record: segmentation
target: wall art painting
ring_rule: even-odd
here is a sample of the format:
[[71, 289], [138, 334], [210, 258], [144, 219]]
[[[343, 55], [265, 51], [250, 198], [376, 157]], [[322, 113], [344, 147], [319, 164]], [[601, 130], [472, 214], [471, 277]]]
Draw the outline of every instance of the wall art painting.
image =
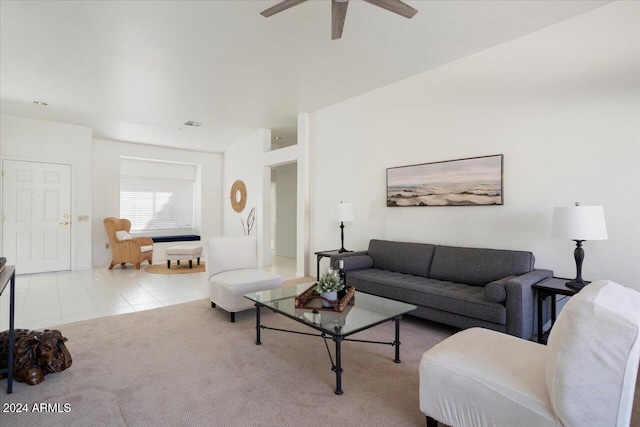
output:
[[503, 205], [503, 155], [486, 156], [390, 168], [387, 169], [387, 206], [391, 207], [414, 206], [460, 206]]

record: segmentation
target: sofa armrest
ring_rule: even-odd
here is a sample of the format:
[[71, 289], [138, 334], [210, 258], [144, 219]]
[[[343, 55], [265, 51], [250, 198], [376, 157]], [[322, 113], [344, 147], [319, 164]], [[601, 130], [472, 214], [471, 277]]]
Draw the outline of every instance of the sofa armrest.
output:
[[351, 271], [372, 268], [373, 266], [373, 258], [367, 255], [360, 255], [358, 256], [348, 257], [343, 259], [344, 263], [344, 269], [345, 273]]
[[514, 277], [508, 280], [505, 286], [507, 293], [506, 304], [507, 326], [507, 333], [527, 340], [534, 334], [534, 315], [535, 311], [534, 296], [534, 292], [531, 286], [553, 276], [553, 270], [536, 269], [528, 273]]
[[362, 251], [346, 252], [330, 256], [330, 265], [335, 269], [339, 268], [338, 267], [338, 260], [341, 259], [345, 259], [351, 257], [366, 255], [369, 253], [365, 250]]

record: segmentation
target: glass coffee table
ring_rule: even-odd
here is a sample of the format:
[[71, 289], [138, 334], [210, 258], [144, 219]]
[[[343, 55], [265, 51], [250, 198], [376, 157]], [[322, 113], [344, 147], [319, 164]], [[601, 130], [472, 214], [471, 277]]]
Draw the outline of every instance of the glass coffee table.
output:
[[[350, 341], [375, 344], [392, 345], [395, 349], [394, 363], [400, 363], [400, 321], [402, 316], [417, 309], [414, 305], [409, 304], [360, 292], [356, 292], [353, 299], [354, 305], [349, 305], [341, 312], [315, 310], [311, 308], [298, 309], [294, 305], [294, 298], [310, 287], [314, 283], [307, 283], [294, 286], [286, 287], [246, 294], [245, 297], [255, 302], [256, 310], [256, 345], [261, 345], [261, 330], [264, 329], [318, 337], [324, 340], [331, 364], [331, 369], [336, 373], [336, 385], [335, 394], [343, 394], [341, 379], [343, 371], [341, 365], [341, 342]], [[269, 327], [261, 324], [260, 313], [262, 306], [318, 331], [320, 333], [309, 333]], [[347, 337], [380, 324], [391, 320], [395, 321], [395, 341], [387, 342], [353, 339]], [[327, 342], [329, 336], [335, 344], [335, 363]]]

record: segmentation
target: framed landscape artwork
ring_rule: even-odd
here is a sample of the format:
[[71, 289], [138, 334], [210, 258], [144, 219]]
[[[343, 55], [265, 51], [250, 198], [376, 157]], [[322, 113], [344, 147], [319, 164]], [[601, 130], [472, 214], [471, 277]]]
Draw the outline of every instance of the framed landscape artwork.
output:
[[414, 206], [460, 206], [503, 205], [503, 155], [486, 156], [398, 167], [387, 168], [387, 206], [391, 207]]

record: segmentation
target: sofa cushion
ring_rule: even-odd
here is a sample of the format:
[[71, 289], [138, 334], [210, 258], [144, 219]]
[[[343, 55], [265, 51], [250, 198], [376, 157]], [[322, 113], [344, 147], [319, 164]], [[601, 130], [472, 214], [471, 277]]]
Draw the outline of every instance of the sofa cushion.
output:
[[[550, 405], [544, 379], [546, 347], [511, 336], [481, 328], [472, 328], [455, 334], [436, 345], [423, 355], [419, 368], [420, 384], [419, 393], [421, 411], [441, 421], [440, 425], [463, 426], [555, 427], [562, 426], [556, 419]], [[595, 425], [582, 423], [582, 427]]]
[[347, 285], [355, 286], [356, 290], [409, 303], [437, 309], [477, 319], [500, 324], [506, 324], [506, 307], [502, 304], [489, 301], [484, 296], [482, 287], [431, 279], [423, 277], [373, 268], [349, 272], [347, 276]]
[[372, 239], [369, 244], [368, 255], [373, 258], [374, 268], [396, 272], [416, 275], [428, 277], [435, 246], [430, 244], [413, 243], [405, 242], [397, 242]]
[[506, 300], [507, 292], [505, 286], [509, 279], [510, 279], [514, 276], [510, 276], [499, 280], [493, 281], [484, 286], [483, 292], [485, 296], [489, 301], [496, 302], [500, 303]]
[[132, 240], [132, 236], [126, 231], [124, 230], [118, 230], [120, 231], [116, 231], [116, 239], [119, 241]]
[[435, 247], [429, 278], [484, 286], [489, 282], [501, 279], [510, 276], [517, 276], [532, 271], [534, 267], [535, 259], [531, 252], [518, 251], [440, 246]]
[[180, 245], [172, 246], [164, 250], [167, 255], [191, 255], [195, 257], [201, 256], [202, 250], [202, 246]]
[[235, 296], [242, 298], [244, 294], [277, 288], [282, 286], [282, 278], [280, 275], [260, 269], [240, 269], [219, 273], [210, 277], [209, 281], [227, 289]]
[[153, 250], [153, 245], [142, 245], [140, 249], [142, 253], [145, 253]]

